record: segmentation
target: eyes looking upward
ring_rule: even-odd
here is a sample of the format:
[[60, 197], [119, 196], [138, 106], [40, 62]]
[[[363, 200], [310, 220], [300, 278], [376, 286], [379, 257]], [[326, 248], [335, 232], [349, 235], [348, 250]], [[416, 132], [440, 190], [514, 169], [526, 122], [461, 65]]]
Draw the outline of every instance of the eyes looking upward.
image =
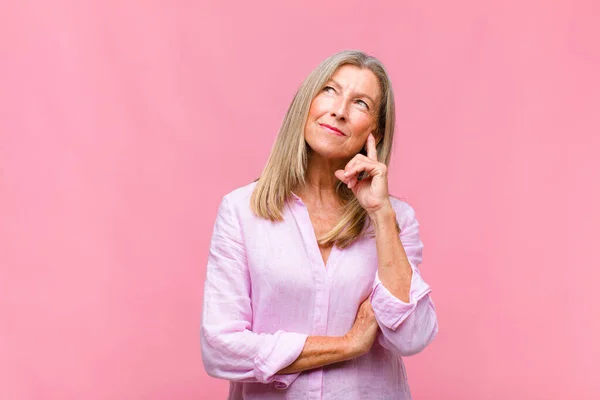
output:
[[[365, 94], [361, 93], [352, 93], [352, 89], [350, 89], [350, 93], [347, 95], [352, 97], [352, 103], [357, 105], [363, 110], [369, 112], [374, 108], [374, 101]], [[344, 92], [340, 84], [334, 81], [335, 80], [330, 80], [327, 84], [322, 90], [322, 93], [330, 96], [334, 98], [343, 97], [339, 100], [343, 100]]]

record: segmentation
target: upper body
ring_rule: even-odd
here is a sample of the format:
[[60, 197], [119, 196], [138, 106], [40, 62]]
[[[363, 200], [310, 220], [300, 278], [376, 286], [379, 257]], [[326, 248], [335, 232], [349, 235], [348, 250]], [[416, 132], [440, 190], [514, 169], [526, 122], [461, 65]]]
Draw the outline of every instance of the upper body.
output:
[[226, 195], [221, 202], [211, 241], [205, 286], [202, 325], [202, 350], [205, 367], [209, 375], [231, 380], [230, 399], [410, 399], [402, 357], [420, 352], [437, 334], [437, 317], [429, 295], [430, 289], [419, 273], [423, 245], [419, 237], [419, 226], [412, 206], [389, 195], [387, 172], [394, 132], [394, 98], [387, 72], [378, 60], [361, 52], [347, 51], [329, 57], [305, 79], [288, 110], [266, 166], [258, 180]]
[[[378, 278], [377, 252], [374, 238], [363, 237], [345, 250], [333, 246], [325, 267], [322, 259], [306, 207], [299, 197], [293, 196], [286, 205], [282, 222], [274, 223], [254, 216], [249, 207], [251, 191], [256, 184], [252, 183], [225, 195], [220, 205], [211, 243], [204, 296], [204, 310], [202, 324], [202, 345], [205, 367], [210, 375], [232, 381], [229, 399], [338, 399], [342, 400], [387, 399], [410, 399], [407, 378], [401, 357], [419, 352], [432, 340], [437, 331], [437, 321], [429, 287], [419, 273], [423, 244], [419, 237], [419, 225], [413, 210], [406, 202], [391, 198], [401, 230], [400, 238], [413, 269], [409, 302], [403, 302], [391, 294]], [[276, 374], [298, 358], [309, 335], [342, 336], [352, 327], [359, 304], [369, 297], [379, 326], [378, 338], [366, 354], [350, 360], [299, 373]]]

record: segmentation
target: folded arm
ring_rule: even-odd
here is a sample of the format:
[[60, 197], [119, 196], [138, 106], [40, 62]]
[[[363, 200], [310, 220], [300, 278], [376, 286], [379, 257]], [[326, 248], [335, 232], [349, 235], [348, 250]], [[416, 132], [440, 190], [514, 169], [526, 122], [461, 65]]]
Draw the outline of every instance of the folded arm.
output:
[[237, 216], [225, 196], [220, 205], [213, 231], [209, 252], [204, 294], [201, 334], [202, 357], [205, 369], [210, 376], [235, 381], [269, 383], [273, 382], [276, 387], [285, 388], [297, 378], [298, 374], [277, 375], [278, 371], [293, 363], [303, 350], [308, 335], [280, 330], [271, 334], [252, 333], [252, 312], [250, 296], [250, 281], [240, 224]]
[[201, 334], [202, 356], [206, 371], [211, 376], [232, 381], [272, 383], [278, 388], [285, 389], [298, 377], [301, 371], [307, 370], [350, 359], [358, 355], [354, 350], [351, 341], [344, 337], [309, 336], [305, 334], [280, 330], [272, 334], [256, 333], [252, 331], [252, 314], [250, 294], [250, 280], [239, 220], [228, 203], [226, 196], [221, 203], [213, 231], [209, 253], [204, 293]]

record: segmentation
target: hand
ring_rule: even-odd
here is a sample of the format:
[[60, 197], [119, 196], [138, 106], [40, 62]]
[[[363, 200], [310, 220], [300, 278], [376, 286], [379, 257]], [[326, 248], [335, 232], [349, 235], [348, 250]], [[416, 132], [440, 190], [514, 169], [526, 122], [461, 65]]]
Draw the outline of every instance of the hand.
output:
[[[335, 176], [347, 185], [352, 191], [360, 204], [367, 212], [371, 216], [378, 211], [389, 206], [391, 208], [389, 197], [387, 174], [387, 167], [384, 163], [378, 162], [375, 139], [371, 133], [367, 140], [367, 157], [362, 154], [357, 154], [346, 164], [345, 168], [335, 171]], [[358, 180], [358, 174], [364, 171], [368, 173], [368, 177]]]
[[379, 328], [369, 298], [367, 298], [359, 307], [353, 326], [350, 330], [344, 337], [349, 346], [350, 352], [354, 358], [366, 353], [370, 350], [376, 338]]

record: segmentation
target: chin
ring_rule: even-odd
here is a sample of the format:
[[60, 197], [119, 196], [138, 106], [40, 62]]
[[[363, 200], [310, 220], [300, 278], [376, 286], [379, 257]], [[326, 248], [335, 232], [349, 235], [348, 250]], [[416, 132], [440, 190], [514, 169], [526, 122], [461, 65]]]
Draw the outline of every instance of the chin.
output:
[[312, 152], [319, 155], [321, 157], [326, 159], [337, 160], [347, 158], [348, 156], [344, 154], [342, 154], [338, 151], [336, 151], [330, 147], [324, 146], [308, 146], [310, 147]]
[[313, 131], [309, 138], [305, 139], [310, 149], [315, 153], [324, 158], [331, 159], [341, 159], [349, 157], [348, 154], [339, 151], [340, 149], [340, 143], [339, 138], [313, 130]]

